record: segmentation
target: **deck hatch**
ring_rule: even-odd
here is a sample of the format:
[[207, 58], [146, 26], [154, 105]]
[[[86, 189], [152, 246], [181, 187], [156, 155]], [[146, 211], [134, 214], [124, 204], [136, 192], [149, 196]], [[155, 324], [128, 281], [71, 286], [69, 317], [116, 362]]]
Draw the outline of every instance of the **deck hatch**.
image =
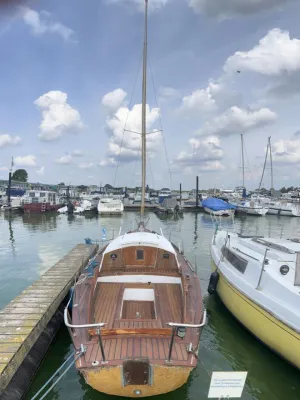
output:
[[156, 319], [155, 308], [155, 299], [154, 290], [151, 288], [125, 288], [123, 296], [123, 301], [121, 313], [121, 319]]
[[124, 386], [133, 385], [146, 385], [151, 384], [150, 371], [150, 364], [148, 358], [143, 360], [128, 360], [124, 361], [123, 366], [123, 378]]

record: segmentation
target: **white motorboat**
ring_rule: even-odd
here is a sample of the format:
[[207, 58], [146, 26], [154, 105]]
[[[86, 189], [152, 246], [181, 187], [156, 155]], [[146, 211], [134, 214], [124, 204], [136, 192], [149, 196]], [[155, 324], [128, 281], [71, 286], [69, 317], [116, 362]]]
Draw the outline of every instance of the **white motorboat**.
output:
[[215, 198], [208, 198], [202, 201], [202, 206], [204, 207], [204, 211], [214, 216], [233, 216], [235, 212], [236, 206], [226, 202], [221, 199]]
[[99, 215], [119, 215], [123, 214], [124, 208], [124, 206], [122, 200], [120, 199], [108, 197], [104, 197], [99, 200], [98, 207], [97, 206]]
[[268, 212], [268, 214], [284, 216], [296, 217], [300, 217], [300, 203], [294, 203], [283, 200], [279, 200], [275, 201], [270, 200]]
[[213, 210], [207, 207], [204, 207], [204, 211], [214, 216], [233, 216], [235, 211], [234, 209], [218, 210]]
[[268, 206], [264, 204], [259, 201], [248, 200], [244, 200], [242, 199], [241, 201], [235, 202], [236, 201], [231, 202], [232, 204], [236, 206], [236, 210], [239, 212], [242, 212], [248, 215], [263, 216], [268, 212]]
[[209, 290], [211, 294], [216, 290], [224, 304], [237, 319], [262, 342], [282, 357], [298, 368], [300, 368], [300, 298], [299, 294], [300, 278], [300, 244], [299, 239], [276, 239], [257, 237], [245, 237], [229, 232], [220, 230], [215, 232], [211, 247], [211, 252], [213, 272], [210, 279]]
[[11, 197], [10, 200], [10, 204], [7, 203], [2, 206], [3, 211], [21, 211], [22, 209], [22, 204], [21, 197], [17, 196], [18, 197]]
[[158, 198], [160, 204], [162, 204], [163, 203], [165, 199], [170, 198], [172, 198], [172, 193], [170, 189], [168, 188], [162, 188], [159, 193]]

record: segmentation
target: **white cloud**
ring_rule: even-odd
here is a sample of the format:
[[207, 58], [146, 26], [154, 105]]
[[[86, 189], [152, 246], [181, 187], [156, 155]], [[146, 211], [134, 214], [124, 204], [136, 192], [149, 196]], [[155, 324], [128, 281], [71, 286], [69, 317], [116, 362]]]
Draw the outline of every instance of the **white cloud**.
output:
[[210, 83], [206, 89], [197, 89], [190, 95], [183, 97], [181, 107], [183, 111], [188, 111], [194, 112], [198, 114], [208, 113], [214, 111], [216, 111], [217, 107], [215, 99], [213, 98], [213, 94], [212, 89], [214, 88]]
[[40, 125], [40, 132], [39, 137], [41, 140], [50, 141], [59, 138], [63, 133], [68, 132], [76, 133], [84, 127], [79, 112], [67, 103], [67, 93], [59, 91], [49, 91], [34, 101], [34, 103], [42, 113], [42, 121]]
[[1, 168], [0, 166], [0, 171], [8, 171], [8, 168], [4, 166], [2, 166]]
[[223, 150], [221, 147], [219, 138], [214, 136], [205, 138], [203, 141], [201, 141], [195, 138], [190, 139], [189, 142], [191, 149], [190, 151], [181, 151], [171, 165], [177, 166], [177, 170], [183, 170], [188, 173], [196, 169], [197, 171], [210, 172], [216, 171], [224, 169], [224, 167], [220, 161], [223, 157]]
[[[134, 5], [139, 12], [143, 12], [145, 7], [145, 0], [107, 0], [105, 1], [109, 4], [118, 4], [118, 3], [130, 6]], [[150, 12], [156, 10], [158, 10], [165, 6], [168, 2], [173, 0], [150, 0], [148, 3], [148, 7]]]
[[123, 103], [127, 95], [127, 94], [123, 89], [119, 88], [115, 90], [104, 95], [102, 99], [102, 105], [109, 109], [109, 111], [115, 112]]
[[232, 71], [236, 72], [236, 70], [249, 71], [271, 76], [276, 76], [286, 72], [291, 73], [291, 72], [300, 71], [300, 39], [291, 39], [289, 32], [280, 30], [276, 28], [268, 32], [269, 33], [258, 42], [260, 43], [252, 49], [244, 52], [239, 51], [227, 59], [224, 67], [225, 71]]
[[76, 157], [80, 157], [83, 156], [83, 151], [78, 149], [76, 149], [72, 151], [72, 156]]
[[291, 140], [287, 139], [283, 139], [272, 144], [272, 151], [273, 159], [274, 163], [283, 164], [299, 164], [300, 160], [300, 139]]
[[161, 102], [172, 101], [177, 99], [180, 98], [180, 91], [174, 88], [170, 87], [161, 87], [159, 90], [159, 101]]
[[6, 134], [0, 134], [0, 148], [3, 147], [10, 145], [16, 145], [20, 143], [21, 142], [21, 138], [18, 136], [13, 136]]
[[22, 7], [23, 16], [23, 20], [25, 24], [26, 24], [30, 27], [33, 34], [39, 36], [37, 35], [42, 35], [48, 33], [52, 34], [56, 34], [62, 37], [66, 41], [72, 41], [74, 36], [74, 31], [68, 27], [59, 22], [53, 21], [51, 17], [51, 13], [42, 11], [41, 13], [26, 7]]
[[40, 169], [36, 170], [36, 173], [41, 176], [43, 176], [45, 172], [45, 168], [43, 165]]
[[117, 164], [116, 160], [112, 157], [109, 157], [105, 159], [100, 161], [99, 164], [99, 166], [103, 167], [112, 166], [118, 165]]
[[86, 163], [81, 163], [77, 166], [81, 169], [89, 169], [94, 167], [95, 165], [95, 163], [91, 162], [84, 162]]
[[225, 19], [232, 18], [236, 16], [246, 16], [262, 12], [263, 11], [282, 6], [286, 6], [287, 3], [295, 0], [226, 0], [188, 0], [190, 7], [192, 7], [195, 12], [200, 13], [204, 13], [211, 17], [216, 17], [221, 19]]
[[[118, 159], [124, 162], [129, 162], [139, 157], [140, 157], [141, 141], [141, 118], [142, 104], [135, 104], [130, 111], [126, 106], [121, 106], [118, 110], [107, 117], [106, 123], [106, 127], [110, 137], [108, 144], [108, 150], [105, 159], [100, 161], [99, 166], [114, 166]], [[158, 149], [161, 138], [161, 132], [156, 132], [147, 135], [147, 152], [148, 156], [152, 156]], [[154, 108], [150, 109], [149, 105], [146, 105], [147, 125], [147, 133], [153, 130], [152, 126], [159, 119], [159, 108]], [[127, 130], [124, 132], [124, 127]]]
[[16, 166], [25, 167], [35, 167], [36, 165], [36, 157], [33, 155], [28, 155], [26, 156], [19, 156], [15, 158], [14, 159], [14, 163]]
[[234, 106], [229, 109], [221, 115], [216, 117], [210, 122], [206, 122], [203, 126], [197, 133], [199, 135], [203, 135], [208, 136], [212, 135], [221, 136], [229, 136], [229, 135], [245, 133], [252, 130], [262, 127], [275, 122], [277, 115], [268, 108], [263, 108], [256, 110], [250, 110], [242, 109], [238, 107]]
[[72, 163], [73, 160], [71, 155], [70, 154], [66, 154], [64, 155], [59, 158], [55, 160], [56, 163], [64, 165], [68, 165]]

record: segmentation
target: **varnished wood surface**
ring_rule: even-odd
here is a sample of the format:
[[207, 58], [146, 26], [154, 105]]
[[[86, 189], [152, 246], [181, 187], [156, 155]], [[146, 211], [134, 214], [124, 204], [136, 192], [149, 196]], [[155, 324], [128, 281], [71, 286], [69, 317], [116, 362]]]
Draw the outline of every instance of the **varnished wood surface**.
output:
[[[123, 267], [114, 269], [97, 271], [96, 277], [86, 280], [76, 287], [75, 299], [78, 304], [73, 310], [73, 324], [81, 324], [101, 322], [106, 323], [103, 337], [102, 337], [107, 365], [119, 365], [123, 360], [134, 358], [149, 357], [151, 363], [162, 364], [166, 363], [171, 337], [171, 330], [169, 337], [154, 334], [162, 329], [168, 329], [167, 322], [198, 324], [202, 321], [203, 314], [202, 299], [199, 280], [189, 266], [183, 255], [177, 253], [179, 269], [175, 270], [164, 265], [164, 268], [159, 269], [152, 267], [143, 268], [139, 266]], [[123, 318], [122, 303], [124, 288], [153, 288], [155, 296], [155, 319], [147, 318]], [[200, 334], [200, 329], [187, 328], [185, 337], [183, 340], [175, 336], [174, 346], [172, 354], [172, 365], [179, 365], [193, 367], [197, 364], [197, 358], [186, 350], [190, 344], [197, 352]], [[82, 343], [87, 349], [86, 353], [77, 363], [78, 368], [92, 367], [94, 362], [102, 364], [102, 358], [97, 336], [89, 335], [87, 329], [77, 329], [73, 338], [75, 346], [79, 349]], [[137, 275], [137, 274], [181, 277], [181, 284], [167, 284], [109, 283], [97, 282], [98, 276], [122, 275]], [[145, 330], [149, 330], [149, 334], [144, 334]], [[140, 328], [142, 333], [137, 333]], [[132, 312], [131, 317], [136, 314]]]
[[[169, 328], [154, 329], [151, 327], [147, 328], [130, 328], [114, 329], [110, 329], [102, 328], [101, 331], [101, 336], [116, 336], [120, 335], [127, 336], [134, 335], [151, 336], [165, 336], [170, 337], [172, 330], [173, 329]], [[93, 329], [88, 329], [89, 334], [92, 336], [98, 336], [99, 334], [97, 329], [95, 328], [91, 328]]]
[[122, 319], [126, 319], [129, 320], [133, 319], [137, 319], [137, 317], [140, 319], [155, 319], [156, 317], [155, 313], [154, 302], [152, 301], [123, 301], [122, 314]]

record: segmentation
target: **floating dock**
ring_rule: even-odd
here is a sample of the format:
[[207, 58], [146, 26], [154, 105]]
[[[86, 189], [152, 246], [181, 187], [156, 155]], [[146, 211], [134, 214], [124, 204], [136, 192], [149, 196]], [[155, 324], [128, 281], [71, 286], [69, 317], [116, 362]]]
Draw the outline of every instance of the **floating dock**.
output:
[[86, 266], [91, 258], [96, 252], [98, 246], [79, 244], [74, 248], [35, 282], [12, 301], [0, 312], [0, 399], [7, 399], [11, 400], [20, 399], [27, 388], [62, 321], [62, 310], [58, 316], [57, 313], [75, 280]]

